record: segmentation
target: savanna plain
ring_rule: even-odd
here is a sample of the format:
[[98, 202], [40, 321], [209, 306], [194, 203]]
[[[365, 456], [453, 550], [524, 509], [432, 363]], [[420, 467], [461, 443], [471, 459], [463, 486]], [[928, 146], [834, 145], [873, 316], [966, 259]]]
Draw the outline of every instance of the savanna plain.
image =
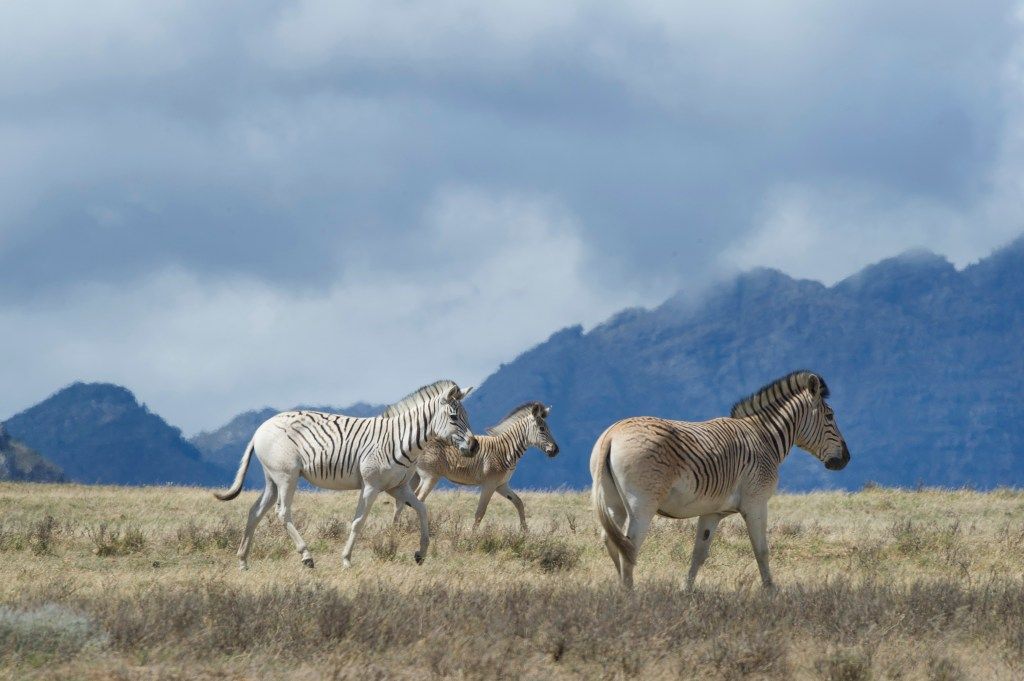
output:
[[429, 498], [433, 541], [424, 565], [412, 560], [418, 539], [414, 513], [407, 510], [398, 529], [391, 528], [392, 500], [379, 498], [347, 571], [339, 558], [354, 508], [355, 494], [300, 492], [295, 504], [297, 525], [314, 553], [316, 568], [305, 568], [273, 512], [258, 529], [248, 572], [239, 571], [234, 554], [254, 491], [228, 504], [215, 501], [208, 490], [184, 488], [124, 488], [0, 483], [0, 674], [7, 678], [109, 679], [534, 678], [1024, 679], [1024, 493], [885, 489], [776, 496], [770, 504], [770, 539], [777, 592], [763, 592], [741, 519], [724, 520], [693, 594], [682, 591], [695, 522], [657, 518], [639, 559], [635, 592], [619, 589], [585, 493], [523, 493], [531, 531], [521, 535], [513, 507], [496, 496], [479, 531], [471, 531], [476, 495], [469, 491], [436, 492]]

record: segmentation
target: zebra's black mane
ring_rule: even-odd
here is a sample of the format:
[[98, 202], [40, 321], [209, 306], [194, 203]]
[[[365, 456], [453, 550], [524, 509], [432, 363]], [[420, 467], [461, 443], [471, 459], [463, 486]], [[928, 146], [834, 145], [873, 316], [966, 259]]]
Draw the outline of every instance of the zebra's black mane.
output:
[[733, 419], [758, 413], [768, 404], [773, 404], [777, 402], [776, 396], [769, 394], [775, 392], [785, 398], [789, 397], [807, 387], [809, 376], [816, 376], [820, 383], [820, 394], [823, 399], [829, 397], [830, 393], [829, 389], [823, 378], [815, 372], [805, 369], [801, 369], [792, 372], [767, 384], [748, 396], [736, 402], [732, 407], [730, 415]]
[[527, 401], [513, 409], [495, 425], [487, 429], [487, 435], [501, 435], [512, 423], [520, 418], [522, 413], [527, 410], [532, 411], [536, 406], [546, 410], [546, 406], [542, 403], [537, 401]]
[[383, 418], [391, 418], [408, 411], [427, 402], [434, 397], [457, 386], [456, 382], [446, 379], [442, 379], [422, 387], [386, 408], [379, 416]]

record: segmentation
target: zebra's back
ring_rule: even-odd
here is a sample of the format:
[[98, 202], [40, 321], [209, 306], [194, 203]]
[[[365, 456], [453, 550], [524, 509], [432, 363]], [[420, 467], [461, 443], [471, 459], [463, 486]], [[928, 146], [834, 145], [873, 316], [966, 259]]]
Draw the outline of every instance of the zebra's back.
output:
[[766, 465], [765, 448], [754, 430], [746, 427], [741, 419], [719, 418], [701, 422], [676, 421], [651, 417], [636, 417], [617, 422], [603, 436], [611, 438], [610, 465], [616, 477], [638, 481], [657, 498], [663, 500], [659, 510], [668, 515], [687, 517], [700, 514], [705, 509], [725, 505], [744, 488], [771, 483], [772, 467]]
[[317, 486], [335, 489], [355, 489], [361, 486], [360, 462], [366, 456], [374, 453], [382, 436], [386, 436], [387, 423], [381, 418], [361, 418], [315, 411], [291, 411], [279, 413], [267, 420], [257, 429], [254, 440], [257, 455], [264, 466], [280, 469], [297, 468], [302, 476]]

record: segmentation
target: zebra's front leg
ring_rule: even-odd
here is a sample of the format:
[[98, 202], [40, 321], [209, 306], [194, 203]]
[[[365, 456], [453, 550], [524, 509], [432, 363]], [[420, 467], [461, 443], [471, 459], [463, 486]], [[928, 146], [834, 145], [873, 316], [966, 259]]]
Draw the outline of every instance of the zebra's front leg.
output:
[[519, 496], [511, 490], [506, 481], [495, 490], [506, 497], [515, 507], [519, 515], [521, 532], [526, 533], [528, 530], [526, 520], [524, 504]]
[[420, 565], [427, 555], [429, 544], [429, 521], [426, 506], [411, 491], [405, 483], [387, 492], [394, 497], [397, 508], [402, 508], [407, 503], [414, 508], [418, 515], [420, 523], [420, 548], [414, 555], [415, 562]]
[[438, 476], [426, 475], [421, 477], [418, 485], [415, 491], [415, 495], [420, 501], [424, 501], [438, 483], [441, 478]]
[[496, 488], [488, 486], [481, 486], [480, 496], [476, 510], [473, 531], [477, 530], [485, 514], [491, 498]]
[[380, 491], [369, 484], [364, 484], [357, 505], [349, 536], [342, 553], [343, 564], [346, 568], [351, 567], [351, 555], [354, 544], [363, 526], [375, 500]]
[[697, 574], [708, 556], [711, 543], [714, 537], [716, 529], [723, 516], [716, 514], [700, 516], [697, 525], [695, 541], [690, 568], [685, 587], [687, 591], [692, 591]]
[[291, 507], [298, 481], [298, 476], [296, 475], [278, 484], [280, 495], [278, 510], [278, 515], [301, 556], [302, 563], [309, 568], [314, 568], [314, 562], [305, 542], [292, 522]]
[[757, 562], [764, 588], [773, 591], [775, 587], [769, 568], [769, 550], [767, 538], [767, 501], [742, 512], [744, 517], [755, 557]]

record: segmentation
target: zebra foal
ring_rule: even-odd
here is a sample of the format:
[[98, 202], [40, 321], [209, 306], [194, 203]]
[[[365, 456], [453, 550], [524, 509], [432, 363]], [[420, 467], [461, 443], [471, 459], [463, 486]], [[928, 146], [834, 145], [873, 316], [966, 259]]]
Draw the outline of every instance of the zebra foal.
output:
[[353, 546], [376, 498], [381, 491], [393, 496], [398, 504], [407, 503], [417, 510], [420, 523], [420, 549], [414, 554], [417, 563], [426, 557], [429, 542], [428, 521], [425, 506], [411, 493], [406, 482], [424, 445], [434, 437], [451, 443], [468, 457], [478, 449], [462, 401], [471, 389], [463, 391], [452, 381], [441, 380], [415, 391], [374, 418], [359, 418], [313, 411], [294, 411], [277, 414], [259, 426], [244, 453], [231, 490], [214, 496], [223, 501], [234, 499], [240, 493], [253, 452], [264, 469], [266, 484], [263, 493], [250, 509], [246, 528], [237, 553], [241, 569], [245, 569], [256, 526], [276, 500], [278, 515], [306, 566], [312, 568], [314, 562], [306, 544], [292, 522], [291, 510], [295, 489], [301, 477], [318, 487], [337, 490], [361, 490], [349, 536], [342, 554], [343, 564], [349, 568]]
[[675, 518], [698, 517], [696, 539], [686, 586], [690, 590], [706, 557], [717, 525], [723, 517], [738, 512], [743, 515], [764, 586], [774, 587], [768, 564], [767, 503], [777, 488], [779, 466], [794, 444], [812, 454], [831, 470], [842, 470], [850, 460], [849, 450], [835, 422], [833, 410], [825, 401], [830, 392], [818, 374], [799, 370], [772, 382], [733, 406], [730, 417], [701, 422], [686, 422], [647, 417], [628, 418], [611, 425], [598, 439], [591, 453], [592, 501], [602, 529], [603, 538], [624, 586], [631, 588], [636, 558], [654, 514]]
[[[487, 430], [487, 435], [477, 436], [479, 450], [476, 456], [468, 459], [448, 443], [435, 439], [428, 443], [416, 464], [417, 472], [410, 482], [419, 500], [424, 501], [442, 477], [456, 484], [480, 486], [480, 496], [475, 516], [474, 529], [478, 527], [484, 516], [492, 496], [496, 491], [509, 500], [518, 512], [521, 530], [528, 531], [522, 499], [507, 485], [519, 461], [529, 447], [536, 447], [552, 458], [558, 454], [559, 448], [551, 433], [546, 420], [551, 408], [539, 402], [527, 402], [514, 409], [496, 425]], [[398, 522], [404, 506], [396, 503], [394, 522]]]

